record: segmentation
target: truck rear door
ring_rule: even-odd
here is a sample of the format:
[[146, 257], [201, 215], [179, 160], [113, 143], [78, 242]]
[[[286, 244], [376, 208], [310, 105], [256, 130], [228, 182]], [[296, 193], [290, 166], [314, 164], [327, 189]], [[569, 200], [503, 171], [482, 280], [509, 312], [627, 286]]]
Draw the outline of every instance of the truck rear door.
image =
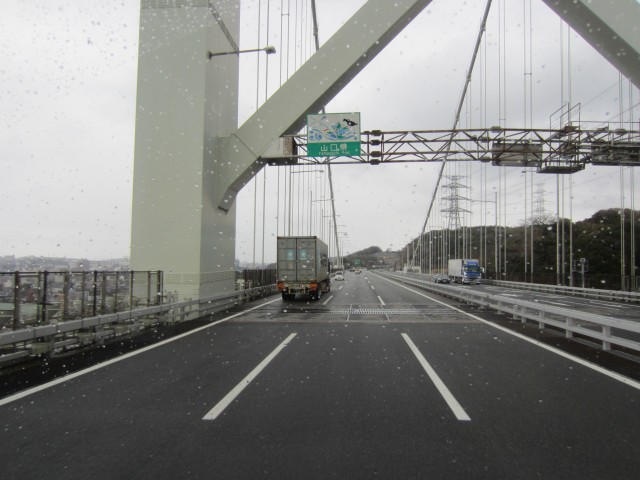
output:
[[278, 279], [292, 282], [296, 280], [297, 245], [296, 238], [278, 238], [278, 252], [277, 256], [278, 260]]
[[316, 238], [299, 238], [297, 242], [297, 260], [296, 264], [297, 268], [297, 280], [300, 282], [307, 282], [312, 280], [316, 280], [317, 275], [316, 272]]

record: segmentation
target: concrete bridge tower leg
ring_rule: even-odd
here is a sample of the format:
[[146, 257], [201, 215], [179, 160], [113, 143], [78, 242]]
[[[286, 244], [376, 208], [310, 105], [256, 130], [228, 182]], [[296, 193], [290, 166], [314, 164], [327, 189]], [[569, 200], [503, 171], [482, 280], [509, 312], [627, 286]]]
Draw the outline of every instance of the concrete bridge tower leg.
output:
[[233, 290], [235, 278], [235, 207], [226, 212], [217, 208], [216, 200], [229, 182], [227, 168], [218, 169], [217, 164], [225, 160], [214, 158], [219, 137], [228, 137], [237, 127], [238, 55], [227, 55], [209, 60], [208, 51], [238, 51], [239, 19], [239, 0], [183, 0], [177, 1], [141, 0], [141, 7], [133, 191], [131, 254], [131, 268], [135, 270], [163, 269], [165, 291], [178, 293], [180, 299], [198, 298]]

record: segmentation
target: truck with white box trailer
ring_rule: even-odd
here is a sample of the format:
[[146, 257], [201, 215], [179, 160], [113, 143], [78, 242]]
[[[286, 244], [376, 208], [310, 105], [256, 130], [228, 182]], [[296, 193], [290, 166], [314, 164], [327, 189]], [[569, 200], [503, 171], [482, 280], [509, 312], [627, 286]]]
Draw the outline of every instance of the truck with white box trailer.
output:
[[466, 284], [479, 284], [481, 276], [481, 268], [477, 259], [449, 259], [448, 264], [448, 274], [451, 282]]
[[295, 299], [296, 294], [303, 294], [317, 300], [325, 293], [330, 291], [329, 262], [327, 245], [315, 236], [285, 236], [277, 238], [277, 288], [281, 292], [283, 300], [291, 301]]

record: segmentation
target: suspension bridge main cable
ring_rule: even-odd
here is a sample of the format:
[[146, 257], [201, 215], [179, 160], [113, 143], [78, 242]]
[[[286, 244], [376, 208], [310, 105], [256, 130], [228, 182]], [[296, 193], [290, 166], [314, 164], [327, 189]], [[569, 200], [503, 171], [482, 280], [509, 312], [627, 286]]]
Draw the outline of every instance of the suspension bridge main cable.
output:
[[[487, 0], [487, 2], [476, 41], [470, 65], [465, 80], [464, 86], [454, 119], [452, 130], [457, 128], [466, 95], [470, 82], [475, 63], [483, 36], [486, 29], [486, 24], [492, 1], [493, 0]], [[445, 155], [442, 161], [437, 180], [422, 229], [419, 236], [419, 241], [422, 242], [424, 234], [438, 191], [446, 164], [447, 156]], [[416, 249], [414, 246], [411, 262], [412, 267], [415, 263], [415, 253]], [[451, 139], [452, 141], [455, 134], [452, 131]]]

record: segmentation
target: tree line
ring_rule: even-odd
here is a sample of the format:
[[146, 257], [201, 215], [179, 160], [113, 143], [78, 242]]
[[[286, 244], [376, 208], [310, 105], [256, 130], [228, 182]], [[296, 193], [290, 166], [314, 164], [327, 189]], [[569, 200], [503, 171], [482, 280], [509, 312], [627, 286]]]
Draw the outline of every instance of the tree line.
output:
[[463, 227], [454, 231], [445, 229], [431, 231], [424, 234], [421, 242], [417, 238], [399, 252], [404, 260], [414, 258], [414, 265], [420, 265], [423, 272], [431, 273], [446, 270], [448, 258], [474, 258], [482, 261], [486, 278], [539, 283], [581, 286], [611, 289], [638, 289], [637, 268], [640, 251], [637, 222], [640, 217], [640, 212], [627, 209], [605, 209], [597, 212], [590, 218], [572, 223], [570, 219], [547, 216], [535, 218], [529, 224], [512, 227]]

